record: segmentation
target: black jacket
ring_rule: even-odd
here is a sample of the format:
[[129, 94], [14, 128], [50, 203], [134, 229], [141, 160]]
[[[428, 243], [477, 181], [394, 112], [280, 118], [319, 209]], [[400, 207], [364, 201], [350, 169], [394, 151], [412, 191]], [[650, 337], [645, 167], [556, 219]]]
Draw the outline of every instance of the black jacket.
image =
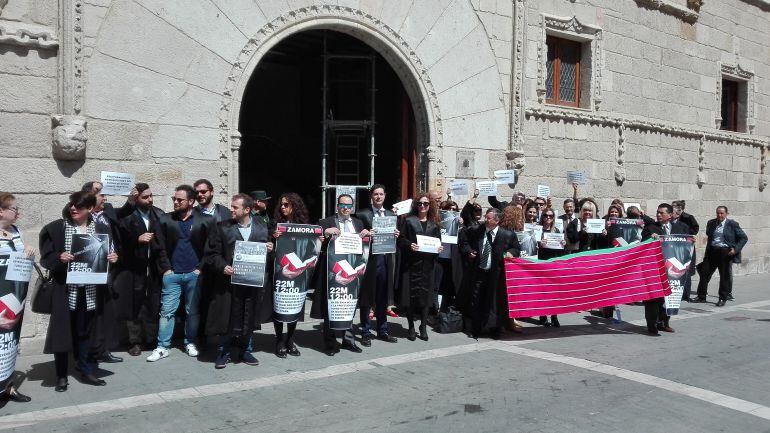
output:
[[[652, 234], [656, 234], [662, 236], [666, 234], [661, 223], [655, 222], [645, 226], [642, 232], [642, 236], [643, 240], [650, 239]], [[680, 222], [674, 222], [672, 219], [670, 222], [671, 225], [670, 234], [675, 235], [689, 235], [690, 231], [689, 227], [685, 224]]]
[[693, 215], [683, 212], [678, 220], [678, 221], [683, 223], [687, 225], [689, 229], [689, 234], [696, 235], [699, 231], [699, 225], [697, 221]]
[[232, 218], [232, 214], [228, 208], [220, 204], [215, 204], [215, 210], [214, 215], [208, 215], [204, 213], [199, 205], [197, 205], [193, 208], [193, 212], [199, 215], [205, 215], [210, 216], [214, 218], [216, 223], [229, 220]]
[[588, 233], [584, 229], [580, 219], [574, 219], [566, 228], [566, 234], [569, 243], [578, 245], [578, 251], [584, 251], [608, 248], [609, 247], [608, 236], [600, 233]]
[[[747, 242], [748, 240], [747, 235], [737, 222], [731, 219], [726, 219], [723, 234], [723, 242], [728, 245], [728, 247], [735, 249], [736, 254], [733, 258], [733, 263], [741, 263], [741, 251]], [[710, 219], [707, 224], [706, 232], [708, 240], [704, 260], [709, 258], [713, 247], [711, 246], [717, 225], [717, 219]]]
[[[177, 217], [175, 213], [171, 212], [163, 215], [159, 220], [159, 230], [160, 236], [156, 236], [154, 242], [160, 243], [160, 251], [157, 264], [160, 275], [162, 275], [169, 270], [173, 271], [172, 264], [172, 256], [179, 239], [179, 229]], [[213, 217], [197, 212], [193, 211], [191, 215], [194, 219], [191, 231], [190, 238], [191, 244], [199, 259], [196, 269], [203, 271], [206, 266], [205, 248], [208, 237], [217, 235], [215, 228], [215, 221]]]
[[[374, 305], [375, 301], [376, 279], [377, 270], [376, 261], [379, 255], [371, 255], [371, 249], [367, 267], [362, 286], [359, 293], [359, 304], [364, 307], [370, 307]], [[395, 282], [397, 257], [398, 253], [381, 255], [384, 257], [388, 275], [387, 285], [388, 295], [388, 299], [392, 300]], [[372, 208], [365, 208], [358, 211], [354, 216], [360, 220], [363, 224], [363, 228], [372, 231], [374, 214]], [[384, 209], [385, 216], [397, 216], [391, 210]]]

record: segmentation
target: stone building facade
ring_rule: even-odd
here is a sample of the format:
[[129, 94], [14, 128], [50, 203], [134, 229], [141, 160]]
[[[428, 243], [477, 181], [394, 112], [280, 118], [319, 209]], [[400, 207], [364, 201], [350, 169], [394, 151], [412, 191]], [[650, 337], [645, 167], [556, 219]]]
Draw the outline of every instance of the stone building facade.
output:
[[[213, 181], [220, 201], [244, 187], [242, 155], [246, 141], [239, 123], [250, 80], [271, 50], [295, 36], [321, 30], [345, 34], [372, 48], [392, 68], [411, 104], [417, 187], [445, 187], [449, 179], [486, 179], [497, 169], [516, 168], [519, 180], [499, 193], [507, 197], [515, 188], [533, 196], [537, 184], [549, 184], [556, 199], [572, 195], [564, 176], [567, 170], [586, 170], [589, 180], [580, 193], [596, 197], [604, 209], [615, 196], [653, 210], [659, 202], [682, 198], [704, 227], [718, 203], [727, 205], [751, 238], [737, 273], [761, 273], [770, 270], [770, 201], [766, 163], [770, 133], [770, 1], [766, 0], [67, 0], [0, 0], [0, 154], [3, 189], [16, 193], [23, 211], [21, 225], [31, 243], [42, 225], [58, 216], [66, 195], [104, 170], [130, 172], [153, 186], [159, 206], [170, 209], [168, 197], [175, 186], [205, 176]], [[553, 38], [579, 48], [579, 102], [570, 106], [553, 101]], [[724, 130], [725, 85], [735, 89], [735, 131]], [[26, 320], [25, 336], [43, 330], [38, 320]]]

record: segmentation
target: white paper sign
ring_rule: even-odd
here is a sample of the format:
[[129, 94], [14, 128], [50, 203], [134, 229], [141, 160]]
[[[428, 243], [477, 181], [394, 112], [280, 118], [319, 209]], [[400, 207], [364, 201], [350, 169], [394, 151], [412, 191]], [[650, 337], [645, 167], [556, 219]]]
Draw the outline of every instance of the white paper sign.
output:
[[563, 249], [562, 243], [564, 240], [564, 233], [557, 233], [547, 232], [543, 234], [543, 240], [546, 240], [545, 248], [550, 249]]
[[418, 247], [418, 251], [428, 253], [433, 253], [438, 254], [439, 247], [441, 247], [441, 239], [439, 238], [429, 236], [417, 235], [416, 234], [416, 238]]
[[135, 185], [135, 178], [134, 174], [128, 173], [101, 171], [101, 182], [103, 186], [101, 193], [107, 195], [121, 195], [128, 196]]
[[480, 195], [489, 196], [497, 196], [497, 185], [496, 181], [476, 181], [476, 187], [479, 191]]
[[550, 196], [550, 186], [544, 185], [538, 185], [537, 188], [537, 197], [539, 197], [546, 198]]
[[515, 170], [497, 170], [494, 172], [494, 176], [498, 184], [511, 184], [515, 183]]
[[605, 220], [601, 219], [586, 219], [586, 233], [592, 233], [596, 234], [598, 233], [602, 233], [606, 226]]
[[537, 241], [541, 240], [543, 236], [543, 226], [532, 223], [525, 223], [524, 226], [524, 231], [532, 231], [534, 236]]
[[350, 195], [353, 200], [353, 212], [355, 212], [356, 206], [355, 207], [356, 201], [356, 190], [357, 190], [355, 186], [338, 186], [335, 189], [336, 198], [335, 196], [335, 207], [339, 200], [339, 196], [345, 194]]
[[570, 184], [580, 184], [578, 185], [586, 184], [586, 173], [583, 171], [567, 171], [567, 183]]
[[352, 233], [342, 233], [336, 238], [334, 246], [335, 250], [335, 254], [355, 254], [359, 255], [363, 254], [362, 245], [362, 238], [358, 234]]
[[467, 183], [463, 180], [452, 180], [449, 187], [453, 195], [461, 195], [465, 196], [469, 195], [469, 191]]
[[410, 212], [412, 205], [412, 199], [409, 199], [396, 203], [393, 205], [394, 211], [396, 214], [398, 216], [406, 214]]
[[641, 211], [642, 209], [640, 203], [624, 203], [625, 209], [623, 210], [627, 213], [629, 207], [634, 206]]
[[12, 281], [29, 282], [31, 278], [33, 266], [33, 261], [28, 259], [23, 252], [11, 252], [9, 256], [7, 264], [6, 281]]
[[554, 225], [560, 232], [564, 233], [564, 220], [561, 219], [557, 217], [554, 221]]

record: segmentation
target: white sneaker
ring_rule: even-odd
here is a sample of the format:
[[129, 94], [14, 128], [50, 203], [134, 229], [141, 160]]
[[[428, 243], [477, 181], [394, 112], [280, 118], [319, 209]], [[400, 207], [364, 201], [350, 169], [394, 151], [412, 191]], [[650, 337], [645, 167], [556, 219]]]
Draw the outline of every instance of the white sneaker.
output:
[[194, 343], [188, 343], [185, 347], [185, 352], [191, 357], [196, 357], [200, 354], [199, 353]]
[[165, 348], [161, 347], [156, 347], [150, 355], [146, 358], [147, 362], [154, 362], [167, 357], [169, 356], [169, 350]]

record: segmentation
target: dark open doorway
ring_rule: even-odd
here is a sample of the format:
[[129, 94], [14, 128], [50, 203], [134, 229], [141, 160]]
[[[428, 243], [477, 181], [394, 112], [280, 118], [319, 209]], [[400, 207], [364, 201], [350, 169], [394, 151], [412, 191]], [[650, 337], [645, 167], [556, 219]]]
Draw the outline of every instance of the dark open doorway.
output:
[[[246, 192], [264, 188], [273, 198], [284, 192], [297, 192], [305, 201], [314, 220], [322, 215], [322, 172], [330, 185], [369, 185], [372, 163], [371, 153], [372, 137], [374, 142], [373, 181], [387, 186], [389, 204], [414, 194], [416, 181], [415, 119], [411, 103], [398, 76], [383, 57], [362, 41], [342, 33], [326, 30], [312, 30], [293, 35], [280, 42], [263, 57], [251, 77], [244, 94], [239, 123], [242, 140], [240, 152], [239, 190]], [[326, 214], [333, 212], [335, 195], [333, 189], [327, 192]], [[367, 206], [369, 200], [365, 190], [358, 189], [357, 207]], [[326, 165], [323, 169], [322, 160], [324, 136], [326, 141]]]

